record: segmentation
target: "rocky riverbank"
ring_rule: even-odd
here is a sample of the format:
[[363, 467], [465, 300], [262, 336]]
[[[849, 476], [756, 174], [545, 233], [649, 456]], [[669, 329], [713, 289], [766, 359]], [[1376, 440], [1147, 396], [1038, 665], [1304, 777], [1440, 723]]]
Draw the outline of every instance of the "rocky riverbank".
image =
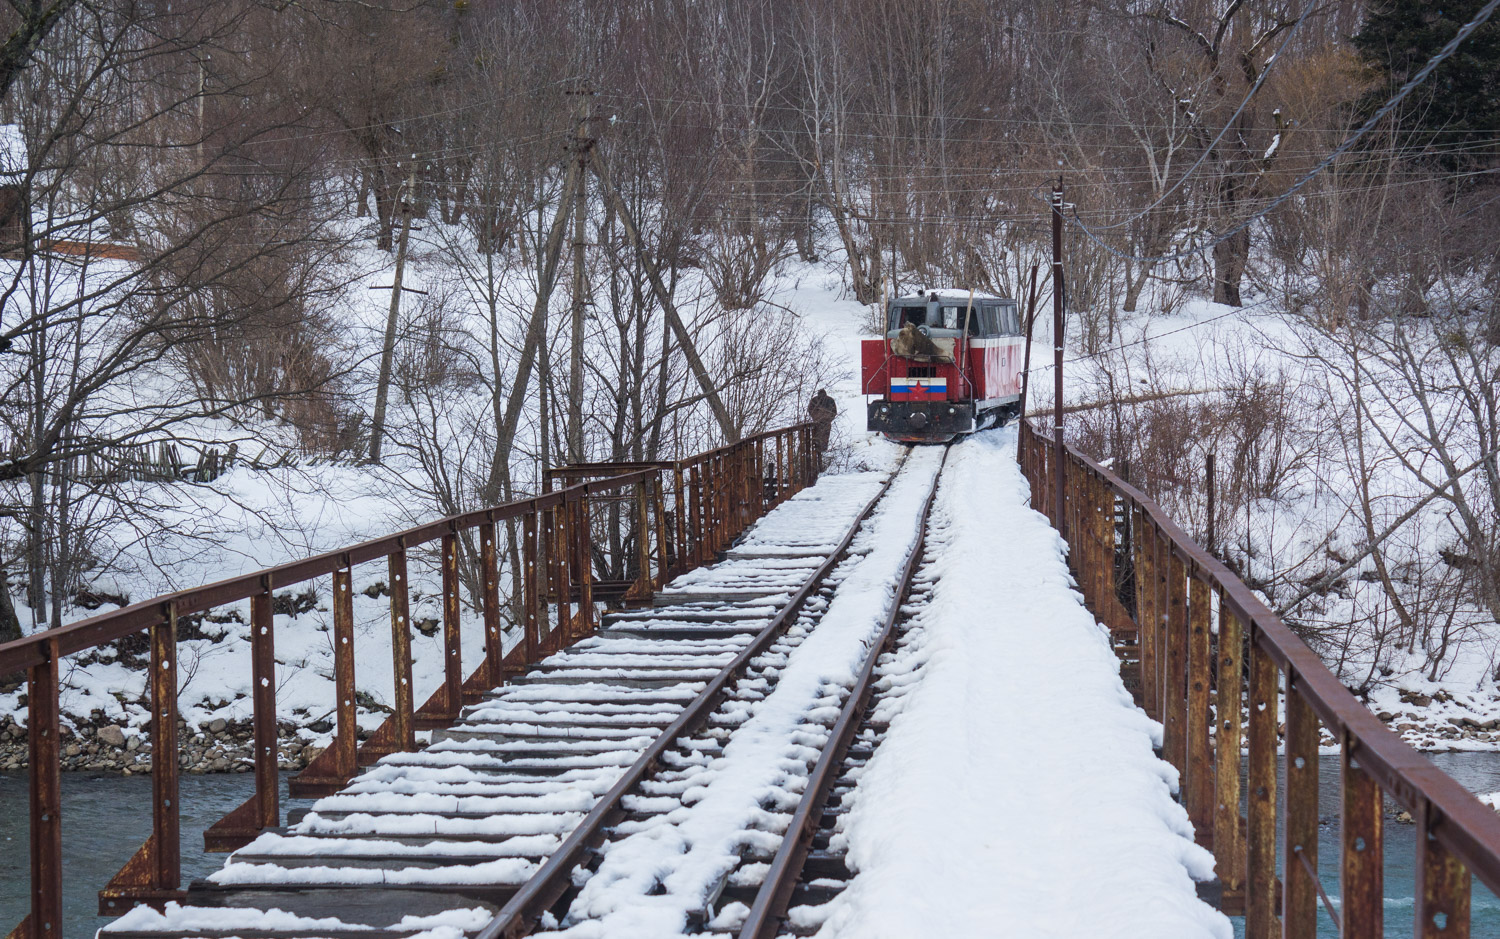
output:
[[[125, 775], [150, 772], [153, 748], [146, 734], [115, 724], [104, 723], [62, 727], [62, 770], [113, 772]], [[189, 773], [218, 773], [249, 772], [253, 767], [252, 728], [249, 721], [235, 722], [217, 719], [194, 729], [179, 721], [180, 769]], [[283, 722], [278, 727], [281, 770], [301, 770], [322, 751], [315, 731]], [[0, 769], [12, 772], [26, 768], [28, 757], [27, 729], [6, 718], [0, 726]]]

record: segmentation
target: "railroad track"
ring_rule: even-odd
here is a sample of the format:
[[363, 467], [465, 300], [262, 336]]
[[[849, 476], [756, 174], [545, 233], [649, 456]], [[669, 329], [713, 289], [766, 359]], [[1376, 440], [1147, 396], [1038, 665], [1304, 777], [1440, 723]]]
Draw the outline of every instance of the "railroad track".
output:
[[854, 878], [847, 862], [846, 824], [858, 799], [858, 786], [863, 770], [885, 738], [892, 719], [921, 676], [924, 661], [922, 620], [933, 591], [934, 546], [929, 537], [930, 526], [924, 526], [919, 544], [904, 570], [899, 604], [889, 613], [874, 655], [870, 655], [842, 707], [775, 857], [771, 860], [736, 935], [741, 939], [767, 939], [774, 936], [811, 937], [836, 910], [834, 902]]
[[[487, 696], [423, 751], [391, 755], [281, 831], [269, 832], [238, 852], [209, 882], [192, 885], [185, 905], [162, 914], [137, 909], [108, 927], [103, 935], [140, 939], [179, 937], [431, 939], [512, 936], [559, 929], [595, 936], [632, 922], [676, 923], [680, 932], [731, 932], [763, 905], [776, 922], [795, 891], [770, 889], [791, 882], [807, 863], [786, 845], [813, 844], [808, 819], [826, 819], [823, 762], [845, 761], [867, 701], [878, 651], [887, 644], [920, 553], [921, 536], [945, 450], [917, 450], [890, 476], [830, 477], [768, 515], [718, 564], [687, 574], [659, 593], [651, 608], [609, 614], [601, 630]], [[668, 871], [646, 865], [665, 851], [685, 861]]]

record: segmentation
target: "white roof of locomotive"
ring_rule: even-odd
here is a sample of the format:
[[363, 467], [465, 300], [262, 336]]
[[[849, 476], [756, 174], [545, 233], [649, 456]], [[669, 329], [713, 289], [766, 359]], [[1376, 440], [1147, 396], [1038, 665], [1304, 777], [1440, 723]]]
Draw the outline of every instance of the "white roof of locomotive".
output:
[[[970, 291], [954, 289], [935, 289], [933, 290], [925, 290], [917, 294], [896, 297], [892, 298], [892, 302], [908, 302], [927, 301], [934, 293], [939, 300], [960, 300], [967, 301], [970, 296]], [[996, 300], [1009, 299], [998, 295], [976, 290], [972, 295], [977, 300]]]

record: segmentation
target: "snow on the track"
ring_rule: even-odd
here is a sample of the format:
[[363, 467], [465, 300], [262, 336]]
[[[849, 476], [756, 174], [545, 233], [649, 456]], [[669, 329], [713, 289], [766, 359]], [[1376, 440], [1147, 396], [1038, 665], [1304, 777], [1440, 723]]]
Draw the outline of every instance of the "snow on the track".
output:
[[777, 819], [763, 807], [805, 780], [808, 759], [816, 754], [803, 730], [813, 709], [837, 700], [830, 691], [851, 685], [894, 600], [900, 570], [913, 547], [921, 527], [922, 504], [941, 465], [942, 451], [932, 448], [914, 451], [852, 547], [855, 554], [817, 626], [790, 656], [767, 697], [753, 705], [751, 717], [733, 731], [722, 752], [683, 795], [684, 807], [658, 817], [623, 839], [610, 844], [601, 863], [571, 907], [566, 936], [641, 939], [682, 934], [692, 913], [702, 910], [711, 891], [737, 866], [742, 848], [768, 840], [764, 827]]
[[861, 777], [846, 831], [853, 884], [831, 903], [820, 936], [877, 939], [925, 936], [1228, 938], [1233, 934], [1228, 919], [1197, 898], [1193, 881], [1212, 878], [1212, 855], [1195, 845], [1186, 812], [1171, 798], [1176, 772], [1152, 753], [1161, 728], [1135, 707], [1119, 676], [1119, 663], [1103, 632], [1072, 587], [1059, 536], [1027, 503], [1028, 491], [1015, 462], [1014, 429], [979, 434], [951, 450], [935, 509], [947, 531], [947, 544], [938, 552], [921, 677]]

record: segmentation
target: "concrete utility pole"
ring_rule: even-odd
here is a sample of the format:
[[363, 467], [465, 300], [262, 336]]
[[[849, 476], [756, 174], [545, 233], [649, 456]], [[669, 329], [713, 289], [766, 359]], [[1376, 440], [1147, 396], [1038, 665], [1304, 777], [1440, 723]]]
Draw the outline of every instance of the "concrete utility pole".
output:
[[567, 424], [567, 449], [570, 462], [583, 462], [583, 344], [586, 295], [588, 291], [585, 266], [587, 206], [587, 171], [593, 139], [587, 135], [592, 91], [584, 84], [572, 93], [577, 96], [578, 109], [576, 130], [573, 144], [577, 169], [577, 185], [574, 192], [573, 225], [571, 346]]
[[1064, 491], [1065, 480], [1064, 457], [1064, 416], [1063, 403], [1064, 387], [1063, 374], [1065, 291], [1062, 256], [1063, 196], [1061, 175], [1052, 193], [1052, 274], [1054, 365], [1054, 462], [1055, 468], [1054, 491], [1054, 525], [1063, 537], [1067, 538]]
[[369, 460], [373, 463], [380, 463], [382, 444], [398, 323], [403, 276], [411, 226], [416, 176], [416, 162], [413, 158], [411, 171], [398, 196], [396, 208], [402, 215], [402, 226], [396, 254], [388, 318], [383, 343], [372, 428]]

